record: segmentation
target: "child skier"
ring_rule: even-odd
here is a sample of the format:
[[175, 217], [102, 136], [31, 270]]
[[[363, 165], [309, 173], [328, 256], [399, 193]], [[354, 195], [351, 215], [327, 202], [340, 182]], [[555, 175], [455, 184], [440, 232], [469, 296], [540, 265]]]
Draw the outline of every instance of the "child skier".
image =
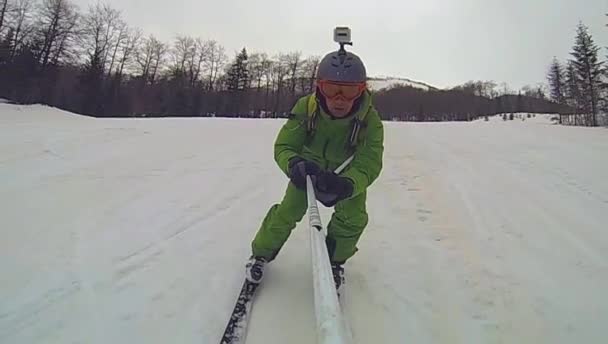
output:
[[[252, 255], [246, 265], [246, 278], [253, 283], [261, 282], [265, 265], [275, 259], [291, 232], [307, 212], [306, 175], [311, 176], [318, 201], [329, 207], [336, 207], [328, 225], [326, 242], [337, 289], [342, 284], [344, 272], [343, 264], [357, 252], [356, 244], [368, 222], [366, 207], [367, 188], [377, 179], [382, 168], [384, 131], [382, 122], [372, 103], [372, 98], [366, 86], [367, 76], [365, 66], [358, 56], [342, 49], [330, 53], [323, 58], [318, 68], [316, 92], [298, 100], [288, 119], [279, 132], [274, 145], [274, 158], [279, 167], [290, 179], [283, 200], [269, 209], [252, 243]], [[354, 153], [354, 161], [339, 175], [332, 172]]]

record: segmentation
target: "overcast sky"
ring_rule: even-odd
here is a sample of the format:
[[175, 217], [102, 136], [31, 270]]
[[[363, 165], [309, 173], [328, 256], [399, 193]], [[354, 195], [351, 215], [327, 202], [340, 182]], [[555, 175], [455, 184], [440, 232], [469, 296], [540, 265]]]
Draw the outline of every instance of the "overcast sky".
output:
[[[216, 1], [194, 0], [105, 0], [114, 7], [120, 10], [130, 25], [140, 27], [147, 34], [151, 33], [169, 42], [177, 33], [218, 40], [232, 57], [235, 51], [245, 46], [251, 52], [263, 51], [272, 54], [279, 52], [300, 51], [306, 55], [322, 55], [336, 48], [332, 34], [334, 26], [345, 25], [352, 28], [354, 45], [351, 49], [363, 59], [370, 75], [388, 75], [405, 77], [429, 83], [438, 87], [449, 87], [471, 80], [491, 80], [508, 83], [513, 88], [545, 81], [545, 71], [553, 56], [567, 59], [574, 39], [577, 22], [581, 21], [589, 27], [596, 43], [603, 47], [608, 46], [608, 16], [608, 0], [346, 0], [337, 1], [323, 0], [290, 1], [286, 0], [224, 0]], [[97, 0], [74, 0], [83, 10]], [[602, 57], [608, 53], [602, 49]]]

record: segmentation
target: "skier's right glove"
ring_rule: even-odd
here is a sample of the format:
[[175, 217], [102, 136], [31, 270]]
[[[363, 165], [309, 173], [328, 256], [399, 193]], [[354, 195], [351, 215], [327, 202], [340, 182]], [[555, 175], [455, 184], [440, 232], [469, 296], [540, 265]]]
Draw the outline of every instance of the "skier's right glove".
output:
[[290, 160], [289, 165], [289, 177], [291, 181], [297, 188], [301, 190], [306, 191], [306, 175], [315, 176], [319, 175], [321, 171], [320, 167], [315, 163], [311, 161], [306, 160], [300, 157], [295, 157]]
[[317, 178], [316, 183], [317, 199], [327, 207], [334, 207], [339, 202], [352, 196], [354, 186], [350, 179], [338, 175], [330, 171], [328, 172], [322, 172]]

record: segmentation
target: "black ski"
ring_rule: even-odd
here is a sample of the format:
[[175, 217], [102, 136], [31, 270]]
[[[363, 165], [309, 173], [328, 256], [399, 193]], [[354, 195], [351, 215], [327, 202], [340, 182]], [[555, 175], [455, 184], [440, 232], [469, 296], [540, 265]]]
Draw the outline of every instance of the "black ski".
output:
[[220, 344], [244, 344], [246, 339], [248, 322], [254, 299], [255, 293], [259, 285], [245, 280], [242, 287], [236, 303], [226, 328]]

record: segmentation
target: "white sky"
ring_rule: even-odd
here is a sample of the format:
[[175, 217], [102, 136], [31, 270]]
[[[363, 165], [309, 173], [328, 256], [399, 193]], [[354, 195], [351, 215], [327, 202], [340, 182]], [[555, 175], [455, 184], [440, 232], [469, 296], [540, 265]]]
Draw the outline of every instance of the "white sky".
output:
[[[340, 1], [324, 0], [291, 1], [287, 0], [225, 0], [217, 1], [195, 0], [105, 0], [121, 12], [130, 25], [140, 27], [147, 34], [151, 33], [168, 42], [177, 34], [185, 34], [219, 41], [231, 56], [244, 46], [251, 52], [263, 51], [271, 54], [280, 52], [299, 51], [306, 55], [322, 55], [336, 48], [332, 34], [334, 26], [346, 25], [351, 27], [355, 46], [350, 49], [361, 56], [366, 64], [370, 75], [393, 75], [426, 82], [438, 87], [449, 87], [471, 80], [493, 80], [499, 83], [506, 82], [513, 88], [545, 81], [545, 71], [553, 56], [566, 60], [574, 40], [576, 26], [580, 20], [589, 27], [596, 43], [602, 47], [608, 46], [608, 16], [608, 0], [344, 0]], [[97, 0], [73, 0], [83, 9]], [[608, 50], [602, 49], [602, 57], [608, 56]]]

